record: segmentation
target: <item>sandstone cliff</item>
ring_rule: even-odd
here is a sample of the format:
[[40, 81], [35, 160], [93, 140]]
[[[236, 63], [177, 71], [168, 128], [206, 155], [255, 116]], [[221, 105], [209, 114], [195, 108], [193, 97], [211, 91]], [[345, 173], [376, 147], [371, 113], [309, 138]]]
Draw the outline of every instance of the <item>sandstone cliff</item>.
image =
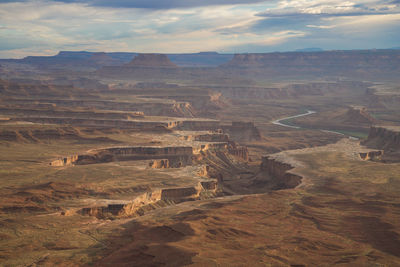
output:
[[400, 150], [400, 127], [383, 127], [375, 126], [370, 128], [370, 131], [367, 140], [363, 141], [362, 144], [369, 147], [378, 149], [382, 149], [386, 151], [396, 151]]
[[301, 184], [302, 177], [296, 174], [291, 173], [290, 170], [294, 168], [294, 167], [287, 163], [277, 160], [272, 157], [267, 156], [262, 158], [262, 162], [260, 166], [260, 170], [268, 173], [272, 177], [272, 181], [276, 184], [275, 189], [293, 188]]
[[[360, 143], [370, 148], [384, 150], [378, 155], [374, 155], [370, 156], [371, 159], [389, 163], [394, 162], [400, 162], [400, 127], [396, 126], [388, 127], [380, 127], [376, 126], [370, 128], [368, 138], [364, 141]], [[359, 157], [362, 157], [361, 153]]]
[[79, 214], [84, 215], [93, 216], [101, 219], [105, 219], [126, 217], [139, 216], [144, 215], [145, 212], [151, 210], [171, 204], [201, 199], [203, 194], [209, 193], [214, 194], [216, 193], [218, 186], [216, 181], [201, 181], [196, 186], [189, 187], [157, 189], [150, 191], [138, 196], [132, 201], [119, 204], [109, 204], [106, 206], [84, 208], [78, 211]]

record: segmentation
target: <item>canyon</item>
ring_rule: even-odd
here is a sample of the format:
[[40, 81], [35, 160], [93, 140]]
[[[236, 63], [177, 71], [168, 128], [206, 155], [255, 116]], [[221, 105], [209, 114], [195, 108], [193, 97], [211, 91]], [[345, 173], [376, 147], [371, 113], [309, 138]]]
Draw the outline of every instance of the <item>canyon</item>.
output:
[[258, 54], [222, 54], [211, 52], [188, 54], [159, 54], [84, 52], [61, 51], [55, 56], [0, 60], [0, 188], [0, 266], [236, 266], [241, 265], [262, 266], [396, 266], [400, 264], [399, 233], [400, 114], [398, 76], [400, 62], [398, 50], [359, 50], [354, 51], [291, 52]]

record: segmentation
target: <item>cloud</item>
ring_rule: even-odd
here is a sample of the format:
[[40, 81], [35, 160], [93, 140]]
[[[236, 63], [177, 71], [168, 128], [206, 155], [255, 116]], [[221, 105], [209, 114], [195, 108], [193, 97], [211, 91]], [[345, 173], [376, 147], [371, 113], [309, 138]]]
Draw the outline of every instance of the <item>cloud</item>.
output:
[[320, 47], [324, 49], [338, 49], [363, 48], [367, 45], [379, 48], [399, 46], [400, 40], [400, 18], [399, 5], [392, 0], [354, 0], [350, 2], [334, 0], [271, 0], [267, 1], [255, 0], [180, 1], [176, 0], [168, 1], [142, 0], [138, 1], [66, 0], [60, 1], [50, 0], [0, 1], [0, 57], [16, 56], [20, 57], [31, 54], [56, 53], [61, 50], [118, 51], [171, 53], [196, 52], [207, 50], [230, 52], [259, 52], [293, 50], [306, 47]]
[[[67, 3], [73, 3], [84, 4], [92, 6], [106, 7], [121, 8], [131, 8], [154, 9], [165, 9], [186, 8], [199, 7], [221, 5], [226, 5], [249, 4], [263, 2], [267, 0], [111, 0], [54, 0], [52, 1]], [[4, 0], [0, 0], [0, 3], [21, 2], [27, 2], [27, 0], [20, 0], [14, 1]]]
[[313, 0], [309, 1], [305, 0], [300, 0], [296, 1], [280, 1], [277, 7], [268, 9], [265, 11], [258, 13], [257, 16], [272, 18], [284, 18], [304, 16], [315, 17], [332, 17], [355, 16], [373, 15], [396, 14], [400, 14], [400, 7], [393, 2], [387, 1], [369, 1], [367, 0], [350, 2], [338, 1], [333, 0], [329, 1]]
[[305, 26], [311, 28], [326, 29], [331, 29], [336, 27], [336, 25], [307, 25]]

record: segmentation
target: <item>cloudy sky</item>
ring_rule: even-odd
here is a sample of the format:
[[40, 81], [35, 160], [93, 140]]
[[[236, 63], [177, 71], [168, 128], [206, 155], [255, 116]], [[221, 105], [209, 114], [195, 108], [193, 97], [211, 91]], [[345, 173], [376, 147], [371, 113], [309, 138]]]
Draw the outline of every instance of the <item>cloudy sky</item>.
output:
[[0, 58], [18, 58], [28, 55], [52, 55], [61, 50], [82, 51], [113, 51], [179, 53], [207, 51], [216, 51], [225, 53], [287, 51], [305, 48], [318, 47], [326, 50], [339, 49], [360, 49], [400, 47], [400, 0], [354, 0], [346, 1], [328, 0], [324, 1], [318, 0], [170, 0], [22, 0], [18, 1], [0, 0]]

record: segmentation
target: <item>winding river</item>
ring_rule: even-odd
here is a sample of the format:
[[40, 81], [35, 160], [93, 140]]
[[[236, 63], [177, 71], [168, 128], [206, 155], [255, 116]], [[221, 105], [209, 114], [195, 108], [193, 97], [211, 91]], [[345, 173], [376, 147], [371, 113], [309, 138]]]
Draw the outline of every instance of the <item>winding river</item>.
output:
[[[275, 125], [279, 125], [285, 127], [293, 128], [298, 129], [307, 129], [307, 128], [291, 125], [284, 123], [284, 121], [295, 118], [311, 115], [317, 113], [314, 111], [309, 110], [305, 113], [303, 113], [283, 118], [271, 122]], [[316, 130], [320, 130], [320, 131], [332, 133], [345, 136], [345, 134], [335, 131], [320, 129], [309, 128], [309, 129]], [[358, 138], [350, 136], [349, 136], [350, 138], [359, 140], [358, 139]]]
[[293, 128], [300, 129], [301, 127], [291, 125], [283, 123], [283, 121], [291, 119], [305, 116], [310, 115], [315, 113], [317, 112], [309, 110], [305, 113], [304, 113], [288, 117], [287, 117], [273, 121], [272, 123], [276, 125], [280, 125], [281, 126]]

